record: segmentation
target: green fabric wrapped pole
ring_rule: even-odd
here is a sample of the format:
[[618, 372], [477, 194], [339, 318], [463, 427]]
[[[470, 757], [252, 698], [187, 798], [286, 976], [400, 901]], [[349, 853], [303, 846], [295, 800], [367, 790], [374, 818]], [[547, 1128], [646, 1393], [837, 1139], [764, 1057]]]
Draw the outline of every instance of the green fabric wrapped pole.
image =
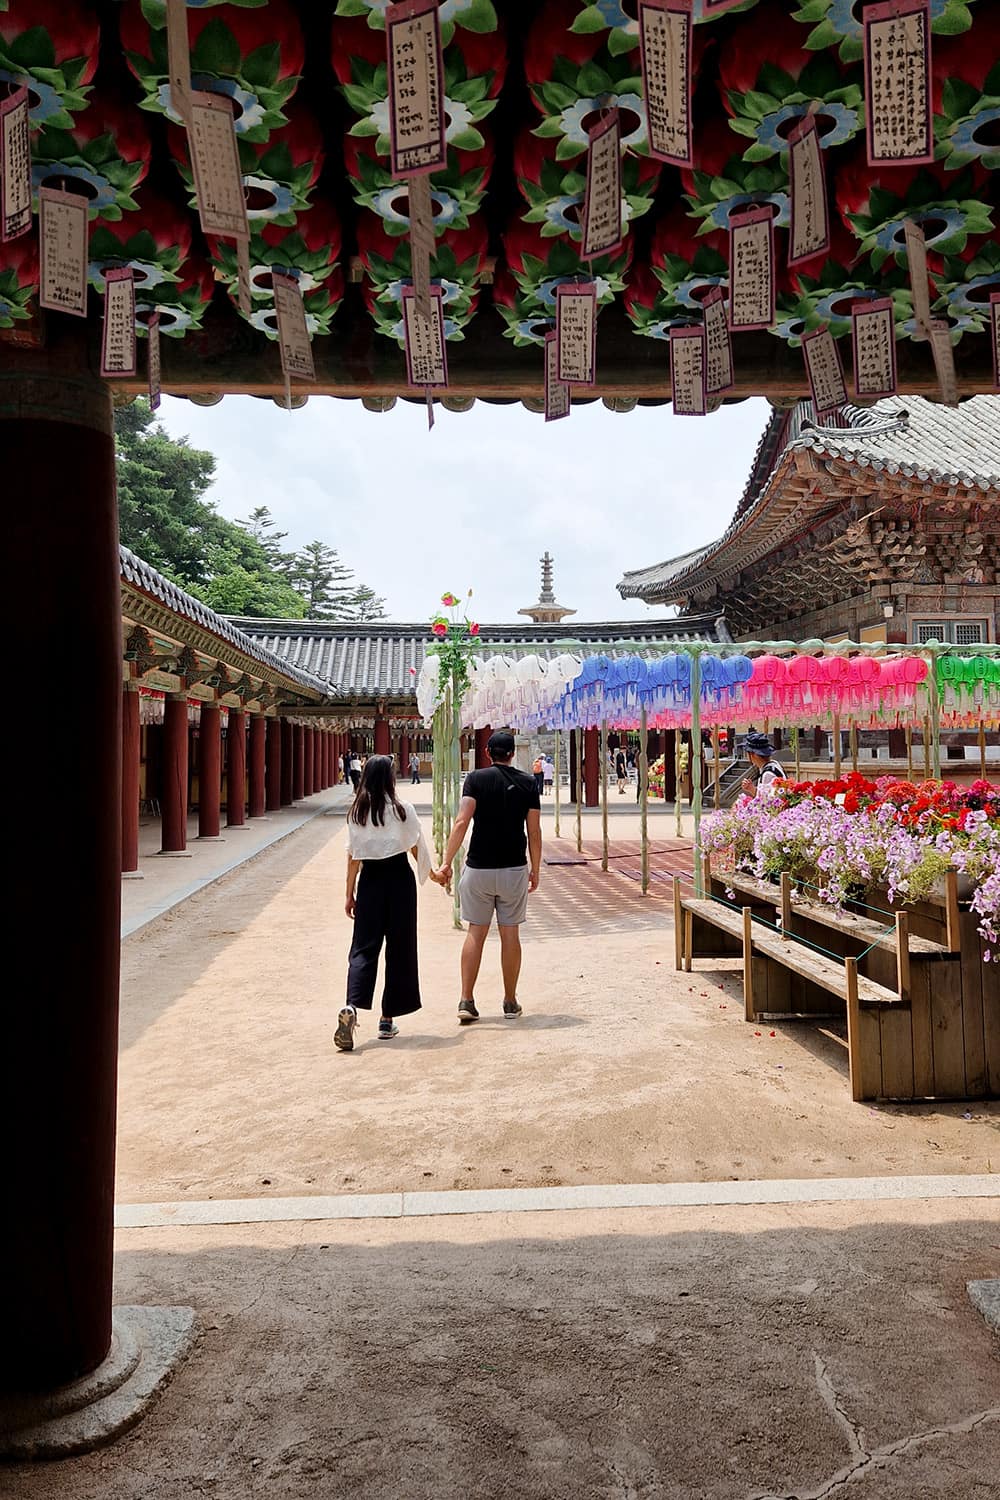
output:
[[608, 722], [604, 719], [601, 726], [600, 746], [601, 760], [602, 829], [603, 847], [602, 860], [602, 870], [607, 873], [609, 860], [608, 819]]
[[554, 830], [556, 839], [560, 837], [560, 787], [561, 765], [561, 731], [557, 730], [554, 733], [554, 770], [553, 785], [555, 802], [554, 815]]

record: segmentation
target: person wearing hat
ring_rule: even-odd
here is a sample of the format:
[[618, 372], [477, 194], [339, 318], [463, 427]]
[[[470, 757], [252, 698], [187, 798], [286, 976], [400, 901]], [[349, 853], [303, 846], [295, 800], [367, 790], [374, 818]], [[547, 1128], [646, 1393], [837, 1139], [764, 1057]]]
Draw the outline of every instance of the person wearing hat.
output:
[[744, 749], [751, 766], [750, 773], [742, 779], [741, 787], [747, 796], [768, 796], [776, 781], [786, 779], [785, 772], [780, 763], [774, 758], [774, 747], [767, 735], [756, 731], [752, 731], [747, 734], [744, 744]]

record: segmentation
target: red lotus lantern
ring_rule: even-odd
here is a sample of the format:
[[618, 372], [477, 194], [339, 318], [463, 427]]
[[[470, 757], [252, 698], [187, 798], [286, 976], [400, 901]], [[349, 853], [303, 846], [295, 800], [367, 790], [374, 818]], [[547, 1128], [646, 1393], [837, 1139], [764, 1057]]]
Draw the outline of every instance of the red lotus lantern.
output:
[[989, 235], [994, 227], [990, 205], [983, 201], [983, 171], [970, 168], [960, 174], [948, 173], [940, 166], [883, 168], [874, 176], [860, 151], [851, 162], [838, 170], [835, 186], [836, 204], [847, 227], [857, 237], [859, 254], [867, 256], [872, 269], [877, 271], [892, 257], [900, 267], [906, 263], [904, 224], [908, 217], [922, 226], [928, 250], [936, 256], [960, 255], [974, 237]]
[[[317, 287], [331, 276], [339, 259], [341, 248], [341, 227], [333, 208], [326, 200], [320, 200], [312, 207], [298, 214], [291, 226], [265, 222], [256, 227], [249, 242], [250, 280], [251, 294], [269, 301], [273, 299], [271, 273], [274, 268], [289, 270], [297, 275], [304, 295]], [[208, 236], [209, 252], [222, 281], [231, 286], [238, 282], [237, 250], [233, 241]]]
[[32, 315], [39, 282], [37, 237], [25, 234], [0, 245], [0, 331], [14, 328], [18, 322], [28, 321]]
[[[543, 237], [566, 233], [574, 241], [583, 238], [581, 221], [586, 189], [585, 169], [581, 162], [558, 162], [553, 144], [526, 130], [518, 138], [515, 150], [515, 169], [520, 189], [529, 206], [524, 222], [540, 225]], [[649, 211], [661, 172], [661, 164], [652, 158], [625, 152], [622, 163], [623, 219], [626, 234], [630, 221]]]
[[[475, 152], [449, 152], [447, 167], [431, 175], [431, 194], [434, 232], [437, 236], [447, 229], [465, 229], [480, 206], [493, 164], [493, 144], [488, 140], [483, 148]], [[377, 156], [374, 140], [347, 137], [344, 141], [345, 167], [355, 189], [355, 201], [378, 216], [389, 235], [403, 235], [409, 230], [409, 191], [406, 181], [393, 178], [386, 162]]]
[[995, 6], [978, 8], [974, 15], [971, 36], [936, 38], [932, 53], [932, 96], [937, 157], [947, 169], [956, 170], [975, 164], [990, 171], [1000, 170], [1000, 17]]
[[[234, 5], [187, 7], [192, 83], [196, 89], [221, 94], [231, 100], [237, 135], [260, 145], [287, 122], [283, 108], [295, 91], [304, 63], [304, 45], [296, 11], [287, 0], [269, 0], [265, 7], [239, 8]], [[128, 64], [144, 88], [143, 107], [180, 121], [171, 106], [164, 11], [156, 24], [150, 20], [150, 6], [142, 0], [127, 0], [121, 8], [121, 39]]]
[[702, 221], [697, 233], [706, 234], [714, 230], [727, 231], [731, 214], [754, 204], [771, 204], [777, 226], [785, 227], [791, 222], [787, 175], [779, 160], [765, 163], [749, 163], [742, 159], [739, 142], [724, 119], [712, 118], [695, 136], [695, 168], [681, 170], [681, 180], [693, 217]]
[[88, 198], [91, 218], [112, 220], [136, 208], [134, 192], [149, 170], [151, 147], [142, 117], [135, 110], [108, 98], [95, 97], [73, 122], [70, 130], [46, 129], [38, 134], [32, 146], [32, 177], [35, 194], [40, 186], [63, 188]]
[[29, 87], [29, 116], [32, 127], [39, 130], [71, 130], [74, 118], [86, 107], [90, 84], [96, 72], [100, 47], [99, 23], [95, 9], [87, 2], [67, 4], [65, 0], [30, 0], [29, 4], [15, 2], [13, 9], [4, 8], [0, 14], [0, 83]]
[[[267, 142], [256, 144], [239, 137], [239, 157], [251, 231], [256, 232], [269, 222], [286, 228], [294, 226], [298, 214], [308, 209], [310, 192], [318, 177], [324, 161], [322, 134], [312, 115], [296, 105], [288, 111], [288, 124], [272, 134]], [[169, 127], [167, 144], [195, 202], [186, 131], [179, 127]]]

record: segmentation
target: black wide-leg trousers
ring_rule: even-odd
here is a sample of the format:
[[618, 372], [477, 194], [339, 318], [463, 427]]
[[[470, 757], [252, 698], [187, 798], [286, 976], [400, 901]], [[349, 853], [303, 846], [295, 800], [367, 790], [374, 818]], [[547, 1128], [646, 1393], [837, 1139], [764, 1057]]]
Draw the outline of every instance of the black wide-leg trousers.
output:
[[359, 1009], [371, 1010], [376, 986], [379, 956], [385, 943], [385, 978], [382, 1002], [382, 1014], [391, 1018], [412, 1013], [421, 1007], [419, 988], [417, 944], [417, 891], [413, 872], [408, 855], [402, 854], [385, 859], [363, 861], [358, 881], [353, 940], [349, 957], [347, 988], [347, 1003]]

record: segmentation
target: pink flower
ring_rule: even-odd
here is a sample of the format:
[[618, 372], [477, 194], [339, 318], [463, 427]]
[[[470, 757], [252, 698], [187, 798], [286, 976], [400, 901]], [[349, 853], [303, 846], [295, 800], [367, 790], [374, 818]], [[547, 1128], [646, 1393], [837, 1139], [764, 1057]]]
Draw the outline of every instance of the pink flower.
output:
[[412, 665], [409, 669], [409, 673], [412, 677], [416, 675], [416, 669]]
[[447, 592], [442, 595], [441, 602], [446, 607], [454, 607], [458, 602], [457, 598], [451, 592]]
[[472, 622], [469, 627], [469, 634], [474, 637], [479, 635], [480, 627], [478, 623]]
[[441, 622], [437, 622], [432, 625], [432, 632], [436, 637], [441, 638], [446, 637], [448, 628], [446, 624]]

